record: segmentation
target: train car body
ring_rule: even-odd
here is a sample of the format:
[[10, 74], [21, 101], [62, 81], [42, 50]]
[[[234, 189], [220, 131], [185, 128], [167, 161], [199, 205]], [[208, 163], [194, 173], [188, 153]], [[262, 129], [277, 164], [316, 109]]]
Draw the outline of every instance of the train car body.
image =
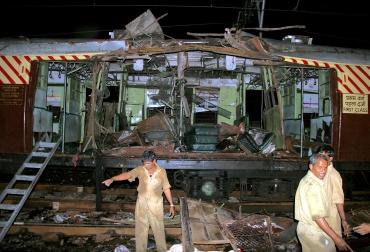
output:
[[[3, 168], [15, 153], [29, 153], [40, 134], [61, 135], [63, 139], [61, 151], [54, 156], [50, 166], [79, 167], [128, 169], [140, 164], [142, 150], [150, 148], [159, 154], [159, 164], [169, 170], [175, 186], [183, 188], [191, 195], [206, 198], [227, 197], [232, 190], [239, 189], [241, 198], [247, 199], [256, 196], [291, 198], [298, 181], [307, 169], [307, 157], [314, 147], [323, 143], [332, 144], [336, 152], [335, 163], [350, 189], [352, 179], [361, 174], [366, 182], [370, 169], [370, 120], [369, 107], [370, 79], [370, 51], [362, 50], [306, 45], [225, 34], [223, 42], [211, 40], [173, 41], [134, 41], [116, 40], [94, 41], [0, 41], [0, 150]], [[159, 127], [165, 121], [166, 127]]]

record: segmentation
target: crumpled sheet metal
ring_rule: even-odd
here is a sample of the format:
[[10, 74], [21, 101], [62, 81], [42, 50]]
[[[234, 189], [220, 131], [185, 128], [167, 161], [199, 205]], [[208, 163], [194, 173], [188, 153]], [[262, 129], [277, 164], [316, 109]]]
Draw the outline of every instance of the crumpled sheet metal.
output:
[[253, 214], [244, 218], [226, 222], [220, 224], [224, 227], [225, 232], [234, 248], [238, 248], [244, 251], [272, 251], [274, 244], [280, 242], [280, 234], [291, 228], [294, 221], [288, 218], [278, 217], [272, 217], [265, 215]]
[[166, 142], [165, 146], [169, 145], [177, 140], [176, 132], [172, 123], [166, 115], [162, 113], [158, 113], [140, 122], [136, 127], [134, 131], [124, 137], [120, 138], [119, 142], [122, 144], [130, 145], [135, 143], [142, 146], [149, 144], [153, 145], [154, 141], [161, 142]]

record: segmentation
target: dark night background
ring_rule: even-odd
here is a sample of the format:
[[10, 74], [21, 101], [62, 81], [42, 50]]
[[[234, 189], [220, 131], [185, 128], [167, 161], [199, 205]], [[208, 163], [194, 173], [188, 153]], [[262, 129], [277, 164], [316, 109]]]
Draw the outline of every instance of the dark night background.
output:
[[[0, 38], [10, 37], [15, 38], [21, 36], [29, 38], [98, 38], [105, 39], [109, 38], [108, 32], [117, 29], [123, 29], [126, 24], [148, 9], [150, 9], [157, 18], [168, 12], [167, 16], [159, 21], [166, 35], [177, 38], [188, 38], [185, 32], [218, 33], [223, 33], [225, 28], [229, 28], [236, 24], [239, 16], [239, 27], [258, 27], [257, 11], [244, 0], [210, 0], [186, 1], [174, 0], [170, 1], [114, 0], [70, 0], [50, 1], [35, 0], [31, 1], [22, 0], [2, 3]], [[313, 38], [313, 44], [355, 48], [370, 49], [370, 42], [368, 38], [370, 9], [366, 0], [341, 1], [335, 0], [266, 0], [263, 28], [270, 28], [295, 25], [305, 25], [306, 29], [292, 29], [280, 31], [263, 32], [263, 37], [281, 39], [287, 34], [306, 35]], [[256, 30], [248, 30], [248, 32], [258, 35]]]

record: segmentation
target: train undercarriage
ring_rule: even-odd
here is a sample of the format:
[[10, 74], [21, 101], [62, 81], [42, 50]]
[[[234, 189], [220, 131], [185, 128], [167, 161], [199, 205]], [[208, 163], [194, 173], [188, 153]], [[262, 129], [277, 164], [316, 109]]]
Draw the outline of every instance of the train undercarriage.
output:
[[[222, 160], [216, 153], [197, 153], [197, 158], [184, 158], [183, 152], [180, 158], [172, 157], [159, 157], [158, 164], [162, 167], [166, 168], [171, 185], [175, 189], [181, 190], [190, 197], [206, 200], [227, 200], [232, 197], [239, 201], [293, 201], [296, 188], [300, 180], [307, 171], [307, 161], [299, 158], [281, 159], [250, 159], [241, 154], [224, 154]], [[107, 189], [99, 182], [118, 173], [141, 165], [141, 157], [122, 158], [102, 156], [81, 155], [76, 159], [76, 155], [57, 153], [50, 162], [43, 175], [40, 179], [40, 183], [57, 184], [70, 184], [78, 186], [95, 186], [98, 191]], [[337, 162], [336, 166], [341, 172], [343, 180], [343, 185], [346, 198], [351, 199], [353, 191], [369, 191], [370, 173], [368, 169], [370, 163], [364, 162]], [[24, 156], [15, 155], [11, 157], [1, 157], [1, 165], [9, 169], [2, 169], [2, 182], [7, 182], [22, 162]], [[127, 188], [137, 188], [135, 183], [124, 182], [116, 186]]]

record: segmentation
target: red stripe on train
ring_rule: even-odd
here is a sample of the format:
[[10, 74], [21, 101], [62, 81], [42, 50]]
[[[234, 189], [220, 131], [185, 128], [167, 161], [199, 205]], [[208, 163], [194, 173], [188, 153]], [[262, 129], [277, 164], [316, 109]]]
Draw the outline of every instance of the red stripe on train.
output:
[[343, 82], [338, 76], [337, 79], [338, 81], [347, 91], [348, 92], [352, 94], [353, 93], [351, 89], [349, 89], [349, 87], [343, 83]]
[[343, 73], [345, 71], [339, 66], [341, 65], [335, 64], [336, 68], [341, 72]]
[[9, 80], [10, 84], [15, 84], [15, 82], [8, 74], [0, 65], [0, 72], [4, 74], [7, 79]]
[[353, 80], [353, 79], [348, 76], [348, 79], [355, 88], [362, 94], [364, 94], [364, 93], [359, 87]]
[[366, 73], [362, 67], [358, 66], [356, 66], [357, 69], [370, 80], [370, 76]]
[[23, 84], [27, 84], [26, 80], [24, 79], [14, 67], [8, 60], [5, 56], [1, 56], [1, 57], [3, 60], [13, 72], [20, 80], [22, 83]]
[[12, 56], [12, 57], [17, 63], [19, 65], [22, 63], [20, 59], [16, 56]]
[[348, 65], [346, 65], [346, 66], [357, 79], [365, 86], [368, 91], [370, 91], [370, 88], [362, 78]]
[[25, 60], [26, 59], [30, 64], [32, 60], [31, 59], [29, 56], [24, 56]]

